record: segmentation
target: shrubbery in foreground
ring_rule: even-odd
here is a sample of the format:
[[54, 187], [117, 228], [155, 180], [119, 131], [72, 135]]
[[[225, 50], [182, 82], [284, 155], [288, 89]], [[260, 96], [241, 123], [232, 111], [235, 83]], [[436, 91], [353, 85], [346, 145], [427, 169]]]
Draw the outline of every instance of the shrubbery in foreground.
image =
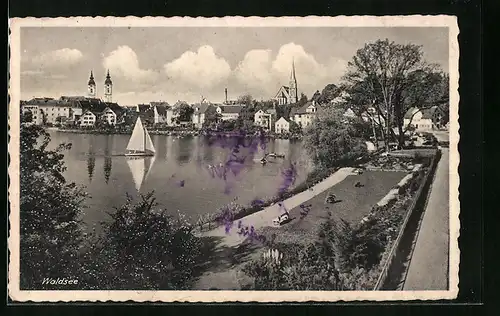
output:
[[270, 244], [271, 249], [276, 249], [280, 254], [280, 260], [270, 260], [264, 257], [253, 261], [244, 267], [244, 272], [255, 279], [254, 284], [254, 289], [259, 290], [373, 290], [385, 262], [383, 259], [387, 254], [398, 234], [405, 215], [425, 172], [421, 170], [418, 175], [401, 188], [399, 198], [384, 206], [375, 207], [366, 221], [355, 224], [351, 224], [342, 220], [336, 221], [330, 216], [322, 223], [317, 235], [316, 241], [306, 246], [295, 244]]

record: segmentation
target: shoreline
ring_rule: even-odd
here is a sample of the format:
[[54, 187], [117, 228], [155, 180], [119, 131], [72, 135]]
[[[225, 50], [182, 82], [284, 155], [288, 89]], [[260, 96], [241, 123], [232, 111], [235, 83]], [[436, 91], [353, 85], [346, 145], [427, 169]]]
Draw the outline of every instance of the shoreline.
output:
[[[210, 136], [235, 137], [241, 135], [236, 132], [232, 131], [222, 132], [212, 132], [210, 133], [201, 131], [191, 130], [187, 131], [163, 130], [149, 130], [149, 135], [181, 136], [183, 137]], [[47, 127], [46, 130], [64, 133], [80, 134], [89, 135], [87, 134], [96, 135], [131, 135], [133, 131], [119, 131], [115, 130], [111, 131], [94, 130], [72, 129], [62, 129], [55, 127]], [[265, 138], [276, 139], [298, 140], [302, 140], [302, 135], [298, 136], [298, 135], [289, 136], [283, 135], [265, 134]], [[254, 134], [247, 134], [243, 137], [258, 137]]]

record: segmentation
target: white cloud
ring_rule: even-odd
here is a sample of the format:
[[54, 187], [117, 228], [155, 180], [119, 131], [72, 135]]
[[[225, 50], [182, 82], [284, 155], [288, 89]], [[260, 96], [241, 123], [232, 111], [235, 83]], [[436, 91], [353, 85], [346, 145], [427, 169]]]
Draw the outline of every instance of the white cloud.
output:
[[272, 59], [270, 50], [253, 50], [248, 52], [235, 70], [235, 76], [241, 84], [254, 88], [258, 88], [265, 93], [272, 93], [276, 91], [269, 91], [280, 85], [288, 85], [293, 61], [295, 64], [296, 75], [299, 92], [304, 92], [310, 97], [312, 93], [317, 90], [321, 91], [324, 86], [329, 83], [335, 83], [337, 84], [345, 70], [346, 62], [342, 60], [333, 58], [325, 64], [318, 62], [314, 56], [305, 51], [303, 46], [291, 42], [280, 47], [274, 59]]
[[110, 52], [108, 56], [104, 57], [103, 62], [104, 68], [109, 69], [112, 76], [124, 77], [130, 80], [137, 81], [151, 81], [155, 79], [158, 75], [155, 71], [148, 69], [141, 69], [139, 63], [138, 57], [136, 53], [128, 46], [119, 46], [116, 50]]
[[204, 89], [208, 89], [215, 86], [228, 78], [231, 72], [230, 66], [224, 58], [217, 56], [214, 50], [211, 46], [206, 45], [200, 47], [197, 52], [187, 51], [183, 53], [180, 57], [164, 65], [164, 70], [175, 85], [177, 83], [190, 85]]
[[62, 49], [56, 50], [38, 54], [32, 59], [32, 63], [38, 66], [43, 67], [65, 67], [73, 65], [79, 62], [83, 58], [83, 54], [77, 49], [64, 48]]
[[244, 58], [236, 68], [234, 73], [237, 80], [244, 85], [254, 89], [258, 88], [263, 89], [268, 93], [270, 89], [274, 89], [275, 77], [271, 70], [271, 50], [252, 50], [247, 52]]

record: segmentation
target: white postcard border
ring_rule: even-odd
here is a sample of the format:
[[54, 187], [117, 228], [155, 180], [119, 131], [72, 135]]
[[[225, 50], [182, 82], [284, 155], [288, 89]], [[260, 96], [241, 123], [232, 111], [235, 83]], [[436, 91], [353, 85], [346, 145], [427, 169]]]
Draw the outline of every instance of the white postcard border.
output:
[[[9, 253], [8, 292], [11, 299], [17, 302], [60, 302], [83, 301], [104, 302], [108, 301], [163, 302], [256, 302], [359, 301], [431, 300], [456, 298], [458, 293], [460, 252], [458, 242], [460, 227], [459, 179], [458, 168], [460, 158], [458, 150], [459, 134], [458, 112], [459, 96], [458, 92], [459, 78], [458, 66], [459, 56], [458, 36], [459, 31], [456, 17], [442, 15], [430, 16], [415, 15], [411, 16], [353, 16], [319, 17], [315, 16], [301, 17], [226, 17], [222, 18], [182, 17], [165, 18], [161, 17], [81, 17], [59, 18], [15, 18], [9, 20], [10, 33], [9, 40], [10, 49], [9, 114], [9, 148], [10, 164], [8, 169], [10, 182], [9, 191], [9, 199], [11, 206], [9, 218], [10, 228], [8, 241]], [[128, 27], [319, 27], [449, 27], [450, 132], [450, 204], [449, 291], [281, 291], [52, 291], [25, 291], [19, 289], [19, 246], [19, 134], [20, 122], [19, 113], [20, 89], [20, 27]]]

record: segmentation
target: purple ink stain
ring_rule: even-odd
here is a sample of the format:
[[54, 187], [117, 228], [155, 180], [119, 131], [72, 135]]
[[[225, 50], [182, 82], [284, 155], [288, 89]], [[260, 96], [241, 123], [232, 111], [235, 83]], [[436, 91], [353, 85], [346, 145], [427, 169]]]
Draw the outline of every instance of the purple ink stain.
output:
[[291, 163], [289, 167], [282, 171], [282, 175], [283, 179], [281, 184], [278, 190], [279, 193], [285, 193], [291, 186], [295, 184], [297, 176], [297, 172], [296, 168], [295, 163]]
[[185, 180], [181, 180], [179, 183], [180, 188], [181, 187], [184, 187], [185, 183]]
[[264, 205], [264, 201], [259, 199], [255, 199], [251, 202], [251, 206], [262, 206]]

